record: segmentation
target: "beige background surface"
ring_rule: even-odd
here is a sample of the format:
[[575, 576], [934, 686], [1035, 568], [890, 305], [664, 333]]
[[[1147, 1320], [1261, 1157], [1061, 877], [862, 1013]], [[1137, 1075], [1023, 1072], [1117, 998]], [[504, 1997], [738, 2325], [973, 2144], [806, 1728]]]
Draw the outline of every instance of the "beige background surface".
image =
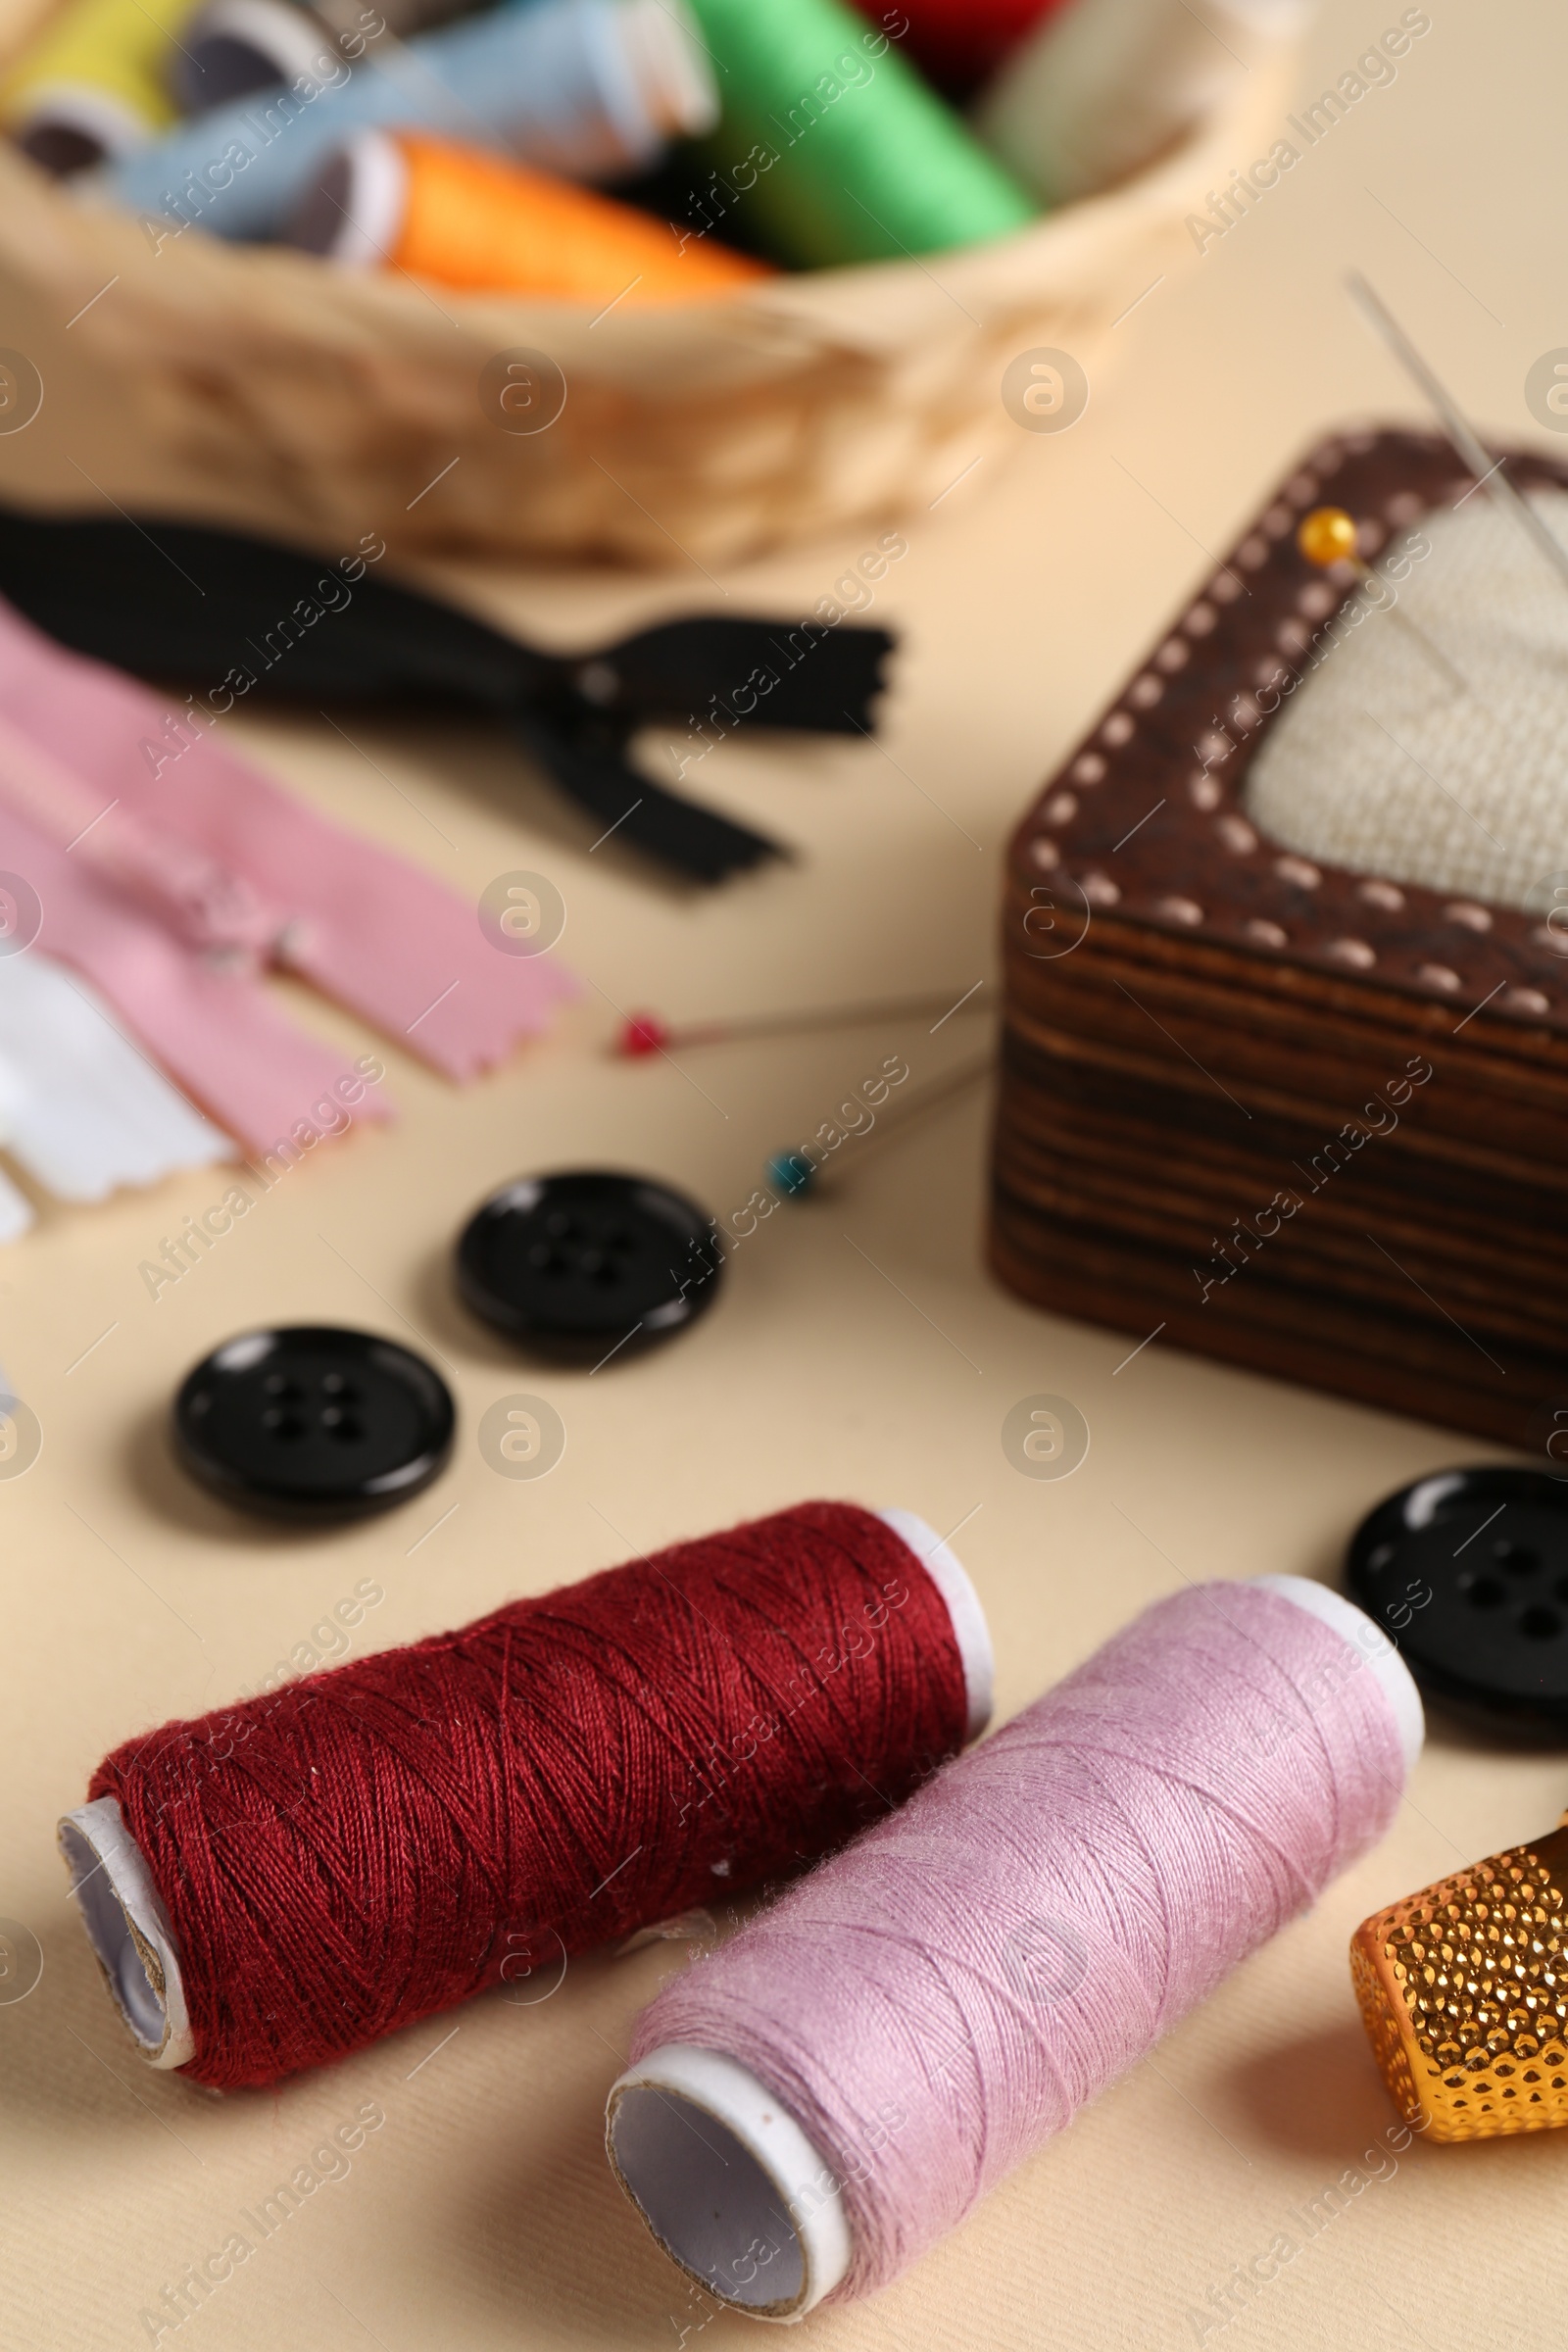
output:
[[[687, 1342], [591, 1380], [517, 1366], [454, 1308], [444, 1268], [451, 1234], [474, 1200], [518, 1169], [606, 1158], [664, 1173], [728, 1217], [747, 1199], [766, 1153], [829, 1113], [843, 1088], [897, 1048], [923, 1081], [977, 1051], [971, 1019], [691, 1054], [682, 1071], [605, 1058], [617, 1004], [693, 1016], [971, 985], [991, 973], [999, 854], [1020, 806], [1302, 441], [1349, 412], [1408, 413], [1406, 397], [1339, 289], [1348, 263], [1364, 267], [1481, 418], [1524, 438], [1526, 368], [1568, 336], [1562, 275], [1561, 120], [1568, 29], [1546, 0], [1432, 0], [1433, 31], [1256, 212], [1126, 320], [1123, 365], [1070, 435], [1027, 439], [1010, 473], [988, 460], [908, 532], [875, 608], [904, 637], [883, 745], [723, 748], [690, 781], [800, 845], [801, 859], [699, 901], [648, 881], [477, 729], [359, 725], [354, 751], [316, 718], [234, 720], [231, 735], [330, 811], [418, 858], [468, 896], [517, 866], [551, 873], [570, 908], [564, 953], [591, 986], [556, 1036], [466, 1094], [390, 1054], [401, 1126], [322, 1151], [155, 1304], [136, 1274], [163, 1235], [224, 1189], [218, 1171], [89, 1213], [53, 1212], [0, 1262], [0, 1356], [47, 1433], [38, 1466], [1, 1491], [0, 1911], [37, 1935], [46, 1965], [30, 1997], [1, 2009], [0, 2345], [108, 2352], [148, 2340], [139, 2313], [368, 2097], [382, 2103], [385, 2129], [178, 2331], [181, 2345], [304, 2352], [373, 2342], [388, 2352], [663, 2352], [760, 2339], [687, 2291], [618, 2198], [600, 2154], [602, 2097], [670, 1948], [581, 1965], [542, 2007], [487, 2000], [339, 2070], [226, 2103], [137, 2065], [67, 1906], [52, 1826], [109, 1743], [254, 1686], [366, 1574], [386, 1589], [360, 1641], [396, 1642], [648, 1547], [815, 1493], [904, 1503], [951, 1529], [993, 1615], [1006, 1714], [1180, 1577], [1292, 1570], [1331, 1579], [1354, 1520], [1396, 1483], [1485, 1451], [1461, 1439], [1150, 1348], [1028, 1312], [993, 1288], [980, 1264], [986, 1120], [979, 1097], [848, 1170], [832, 1197], [772, 1221], [738, 1256], [726, 1298]], [[1190, 2345], [1206, 2291], [1266, 2245], [1393, 2121], [1353, 2016], [1345, 1940], [1372, 1906], [1550, 1823], [1568, 1792], [1560, 1760], [1494, 1754], [1439, 1727], [1389, 1842], [886, 2298], [806, 2324], [825, 2352]], [[463, 1442], [445, 1482], [398, 1516], [353, 1533], [279, 1541], [221, 1519], [166, 1467], [159, 1428], [172, 1383], [211, 1343], [256, 1319], [304, 1315], [416, 1333], [460, 1394]], [[1568, 2136], [1406, 2154], [1230, 2323], [1238, 2352], [1367, 2342], [1539, 2348], [1560, 2342]], [[465, 577], [456, 587], [540, 635], [581, 643], [642, 615], [713, 604], [797, 614], [867, 543], [859, 534], [724, 578]], [[77, 380], [65, 322], [0, 303], [0, 341], [32, 351], [50, 386], [38, 425], [0, 444], [0, 492], [94, 477], [120, 499], [155, 487], [117, 440], [115, 386]], [[1073, 1396], [1094, 1431], [1088, 1463], [1056, 1486], [1017, 1477], [998, 1444], [1007, 1407], [1042, 1389]], [[495, 1477], [473, 1442], [491, 1400], [529, 1388], [553, 1397], [569, 1430], [563, 1465], [537, 1485]], [[1315, 36], [1303, 92], [1346, 70], [1398, 8], [1333, 0]], [[300, 1013], [355, 1053], [376, 1041], [303, 998]]]

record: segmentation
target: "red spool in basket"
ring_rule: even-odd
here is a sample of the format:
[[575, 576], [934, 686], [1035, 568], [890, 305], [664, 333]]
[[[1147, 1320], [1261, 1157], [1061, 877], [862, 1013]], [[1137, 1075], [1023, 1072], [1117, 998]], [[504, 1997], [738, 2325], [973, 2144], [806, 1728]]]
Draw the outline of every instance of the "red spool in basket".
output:
[[929, 1529], [908, 1515], [816, 1501], [512, 1604], [465, 1629], [310, 1676], [280, 1691], [127, 1742], [107, 1758], [60, 1833], [84, 1921], [128, 2026], [151, 2060], [220, 2088], [262, 2083], [338, 2057], [480, 1991], [817, 1857], [895, 1805], [983, 1725], [989, 1712], [990, 1647], [982, 1612], [962, 1569]]
[[1034, 30], [1065, 4], [1063, 0], [906, 0], [891, 15], [879, 0], [857, 0], [857, 5], [892, 34], [898, 18], [905, 21], [903, 44], [930, 78], [951, 95], [963, 97], [978, 89]]

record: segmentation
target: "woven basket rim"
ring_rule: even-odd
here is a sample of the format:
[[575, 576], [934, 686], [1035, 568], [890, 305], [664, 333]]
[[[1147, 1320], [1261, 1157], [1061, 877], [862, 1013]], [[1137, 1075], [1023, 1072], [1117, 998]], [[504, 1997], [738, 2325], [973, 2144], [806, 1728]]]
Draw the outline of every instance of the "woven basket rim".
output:
[[[189, 283], [189, 272], [222, 273], [232, 297], [246, 280], [259, 297], [295, 318], [312, 309], [335, 312], [342, 325], [355, 318], [378, 338], [424, 341], [434, 301], [448, 333], [454, 326], [489, 351], [537, 339], [612, 379], [682, 344], [698, 368], [718, 349], [755, 348], [757, 358], [776, 365], [797, 335], [820, 351], [824, 337], [843, 350], [885, 350], [969, 301], [989, 309], [1012, 307], [1022, 266], [1033, 263], [1060, 288], [1102, 261], [1106, 247], [1135, 236], [1214, 172], [1257, 108], [1255, 88], [1240, 103], [1202, 121], [1151, 164], [1115, 186], [1046, 214], [1004, 237], [905, 260], [789, 271], [711, 297], [628, 310], [510, 293], [463, 292], [385, 271], [351, 272], [285, 245], [229, 243], [195, 224], [156, 240], [140, 217], [54, 179], [15, 149], [0, 156], [0, 180], [15, 180], [17, 204], [0, 192], [0, 249], [28, 276], [26, 219], [57, 231], [52, 264], [85, 279], [111, 246], [122, 269], [154, 292], [146, 264]], [[333, 303], [321, 305], [322, 286], [330, 282]], [[72, 272], [73, 247], [83, 268]]]
[[[1061, 346], [1087, 370], [1109, 361], [1116, 330], [1156, 287], [1198, 259], [1188, 221], [1201, 192], [1280, 132], [1295, 55], [1286, 50], [1142, 172], [994, 242], [905, 261], [780, 275], [729, 298], [631, 310], [455, 291], [389, 272], [348, 271], [292, 249], [229, 243], [68, 193], [0, 141], [0, 278], [38, 308], [58, 365], [66, 351], [135, 424], [136, 447], [179, 472], [179, 510], [209, 518], [292, 517], [310, 542], [371, 512], [403, 552], [488, 554], [652, 564], [735, 563], [856, 518], [896, 517], [913, 498], [942, 496], [977, 454], [1021, 441], [999, 394], [1004, 364]], [[531, 432], [502, 431], [484, 394], [498, 366], [543, 356], [567, 395]]]

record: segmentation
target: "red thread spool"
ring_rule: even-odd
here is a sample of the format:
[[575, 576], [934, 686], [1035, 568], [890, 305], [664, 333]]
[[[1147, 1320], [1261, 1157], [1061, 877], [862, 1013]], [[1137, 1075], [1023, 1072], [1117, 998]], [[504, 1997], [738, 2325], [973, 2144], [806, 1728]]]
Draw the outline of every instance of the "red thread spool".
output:
[[[967, 94], [989, 78], [1009, 53], [1063, 5], [1063, 0], [903, 0], [899, 13], [906, 20], [906, 46], [924, 72], [942, 88], [956, 94]], [[856, 0], [862, 12], [886, 26], [889, 21], [877, 0]]]
[[338, 2057], [502, 1982], [547, 1975], [569, 1956], [826, 1852], [904, 1797], [986, 1720], [990, 1648], [978, 1603], [958, 1564], [917, 1520], [818, 1501], [508, 1606], [466, 1629], [311, 1676], [279, 1692], [123, 1744], [93, 1775], [88, 1805], [61, 1826], [85, 1922], [130, 2027], [148, 2054], [217, 2087], [258, 2084]]

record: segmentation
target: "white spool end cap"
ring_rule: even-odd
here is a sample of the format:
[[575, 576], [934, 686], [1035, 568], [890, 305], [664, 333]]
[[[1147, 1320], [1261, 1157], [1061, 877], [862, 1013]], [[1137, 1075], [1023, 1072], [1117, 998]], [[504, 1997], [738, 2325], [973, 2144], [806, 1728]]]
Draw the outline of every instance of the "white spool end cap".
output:
[[697, 22], [682, 0], [624, 0], [616, 18], [618, 35], [650, 120], [660, 133], [674, 137], [702, 137], [718, 126], [720, 104], [712, 63]]
[[84, 149], [97, 149], [99, 158], [117, 162], [148, 144], [154, 132], [144, 119], [112, 93], [95, 86], [62, 79], [42, 84], [26, 92], [5, 126], [10, 136], [30, 153], [32, 145], [54, 134], [70, 134], [82, 141]]
[[875, 1513], [919, 1557], [948, 1607], [964, 1671], [967, 1700], [966, 1740], [974, 1740], [990, 1721], [994, 1690], [994, 1648], [984, 1610], [968, 1575], [947, 1544], [918, 1515], [895, 1507]]
[[295, 85], [302, 77], [316, 88], [329, 85], [328, 73], [342, 64], [330, 34], [320, 20], [290, 0], [207, 0], [174, 45], [178, 52], [170, 70], [178, 101], [189, 114], [226, 106], [265, 89], [270, 98], [279, 84]]
[[1314, 11], [1314, 0], [1220, 0], [1220, 13], [1229, 17], [1242, 28], [1282, 43], [1302, 37], [1310, 26]]
[[1406, 1776], [1422, 1752], [1425, 1734], [1424, 1710], [1416, 1684], [1391, 1637], [1348, 1597], [1313, 1580], [1290, 1575], [1265, 1575], [1252, 1581], [1317, 1617], [1346, 1641], [1385, 1693], [1396, 1725]]
[[788, 2323], [804, 2318], [845, 2277], [853, 2245], [835, 2176], [792, 2116], [750, 2071], [725, 2055], [684, 2044], [665, 2044], [621, 2075], [610, 2091], [606, 2144], [616, 2177], [671, 2258], [720, 2301], [760, 2318]]
[[381, 269], [389, 263], [400, 239], [408, 209], [409, 160], [395, 133], [374, 127], [358, 131], [325, 160], [282, 232], [284, 241], [348, 269], [365, 271]]
[[160, 2069], [176, 2069], [196, 2055], [172, 1928], [139, 1847], [126, 1830], [117, 1799], [103, 1796], [75, 1810], [59, 1823], [58, 1837], [86, 1932], [122, 2017], [148, 2062]]

